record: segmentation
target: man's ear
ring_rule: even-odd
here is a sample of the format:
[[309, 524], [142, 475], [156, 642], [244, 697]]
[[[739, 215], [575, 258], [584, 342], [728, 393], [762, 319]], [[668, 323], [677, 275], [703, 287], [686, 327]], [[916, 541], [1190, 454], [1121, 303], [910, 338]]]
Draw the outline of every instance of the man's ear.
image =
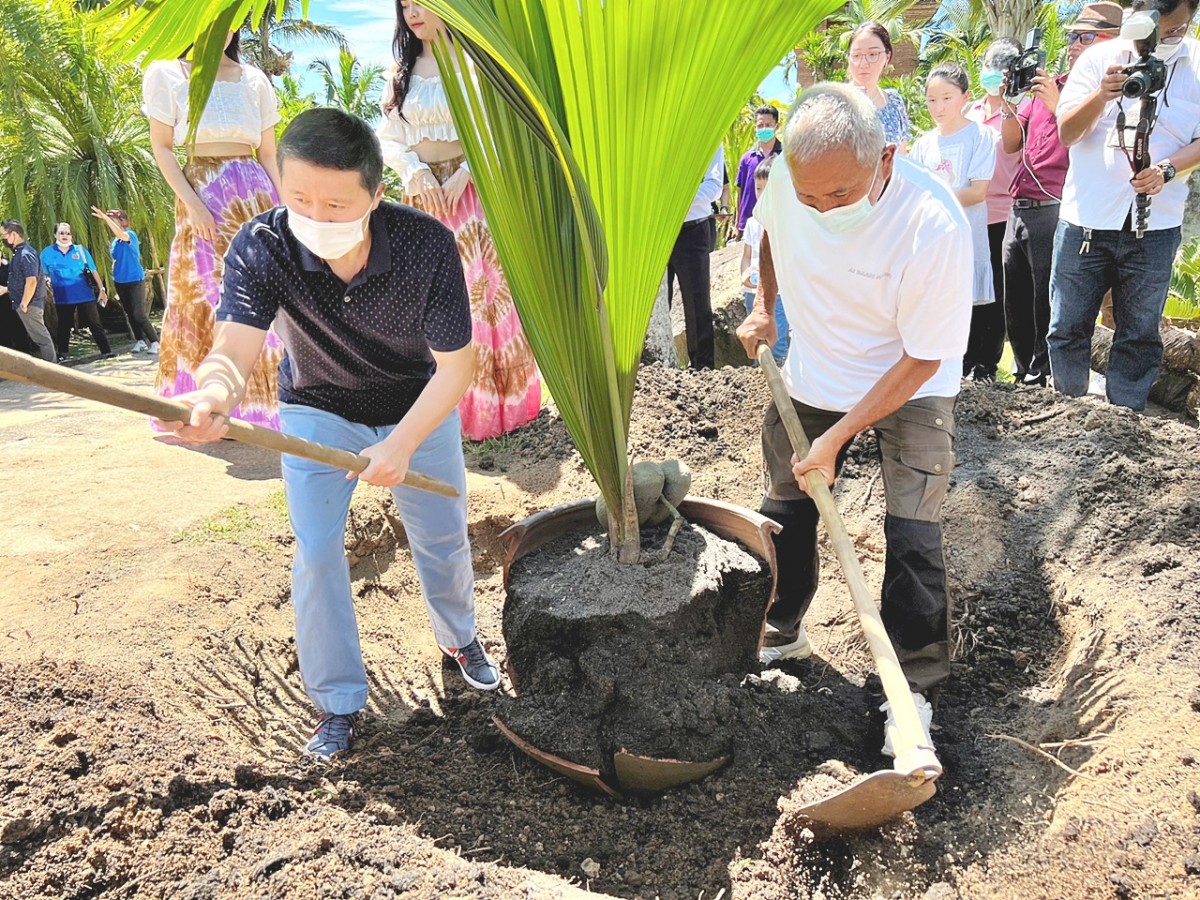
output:
[[377, 188], [376, 193], [371, 206], [372, 211], [377, 209], [384, 197], [386, 189], [385, 184], [381, 181]]

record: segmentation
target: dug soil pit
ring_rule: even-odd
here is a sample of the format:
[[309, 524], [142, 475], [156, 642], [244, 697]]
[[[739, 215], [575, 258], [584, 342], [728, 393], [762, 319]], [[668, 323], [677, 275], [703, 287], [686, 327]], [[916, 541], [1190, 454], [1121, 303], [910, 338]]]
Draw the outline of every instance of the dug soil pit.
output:
[[607, 535], [571, 533], [518, 560], [511, 568], [503, 619], [505, 641], [518, 698], [502, 716], [507, 725], [537, 748], [600, 771], [614, 785], [613, 757], [621, 751], [661, 759], [704, 762], [729, 755], [736, 723], [731, 696], [743, 676], [753, 669], [772, 580], [768, 566], [737, 545], [690, 523], [679, 532], [672, 552], [664, 561], [654, 548], [662, 547], [667, 527], [643, 530], [643, 563], [623, 566], [611, 556]]

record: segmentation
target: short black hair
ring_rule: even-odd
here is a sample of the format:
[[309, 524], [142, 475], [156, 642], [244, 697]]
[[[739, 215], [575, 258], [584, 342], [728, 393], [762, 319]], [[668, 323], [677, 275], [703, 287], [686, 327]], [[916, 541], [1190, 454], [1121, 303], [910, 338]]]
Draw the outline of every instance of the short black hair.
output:
[[22, 223], [16, 219], [9, 219], [0, 224], [0, 229], [5, 233], [16, 233], [22, 238], [26, 237], [26, 233]]
[[374, 131], [361, 119], [337, 108], [318, 108], [303, 112], [290, 123], [280, 138], [277, 153], [281, 173], [285, 159], [297, 159], [319, 167], [342, 171], [358, 170], [364, 188], [373, 195], [383, 180], [383, 160], [380, 142]]
[[771, 105], [764, 105], [759, 107], [755, 111], [755, 117], [762, 115], [770, 115], [778, 125], [780, 116], [779, 111], [777, 108]]
[[[1184, 0], [1136, 0], [1130, 8], [1135, 11], [1157, 11], [1162, 16], [1168, 16], [1174, 14]], [[1193, 18], [1200, 4], [1200, 0], [1187, 0], [1187, 6]]]
[[770, 156], [758, 163], [756, 167], [754, 176], [755, 180], [765, 180], [769, 175], [776, 156]]

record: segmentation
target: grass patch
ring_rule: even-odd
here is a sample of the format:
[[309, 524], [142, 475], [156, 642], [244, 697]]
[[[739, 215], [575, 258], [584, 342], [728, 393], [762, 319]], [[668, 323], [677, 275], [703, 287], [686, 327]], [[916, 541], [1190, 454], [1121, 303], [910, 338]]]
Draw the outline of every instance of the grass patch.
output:
[[204, 520], [177, 533], [173, 538], [173, 542], [195, 545], [210, 543], [228, 543], [241, 545], [265, 552], [278, 545], [272, 538], [280, 530], [287, 527], [288, 521], [284, 490], [280, 489], [271, 493], [264, 501], [253, 507], [242, 504], [231, 506]]

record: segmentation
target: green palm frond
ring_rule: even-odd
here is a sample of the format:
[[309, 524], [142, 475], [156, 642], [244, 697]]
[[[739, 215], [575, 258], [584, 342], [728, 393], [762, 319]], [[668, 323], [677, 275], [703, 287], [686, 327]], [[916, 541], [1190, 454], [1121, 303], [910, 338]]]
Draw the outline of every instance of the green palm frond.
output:
[[1174, 318], [1195, 318], [1200, 316], [1200, 238], [1193, 238], [1181, 246], [1172, 271], [1165, 315]]
[[319, 59], [310, 64], [309, 69], [320, 76], [325, 93], [325, 105], [338, 107], [371, 123], [380, 117], [379, 102], [383, 87], [381, 77], [384, 71], [382, 66], [364, 64], [352, 53], [342, 49], [336, 64], [326, 59]]
[[[460, 134], [518, 309], [547, 384], [584, 459], [612, 510], [620, 510], [627, 464], [627, 434], [636, 374], [653, 303], [671, 248], [705, 168], [743, 102], [786, 51], [835, 7], [837, 2], [770, 0], [751, 18], [738, 5], [682, 0], [667, 4], [624, 2], [561, 3], [550, 0], [430, 0], [425, 4], [447, 22], [479, 69], [478, 84], [449, 77], [450, 55], [440, 57]], [[664, 117], [686, 119], [686, 128], [663, 128]]]

